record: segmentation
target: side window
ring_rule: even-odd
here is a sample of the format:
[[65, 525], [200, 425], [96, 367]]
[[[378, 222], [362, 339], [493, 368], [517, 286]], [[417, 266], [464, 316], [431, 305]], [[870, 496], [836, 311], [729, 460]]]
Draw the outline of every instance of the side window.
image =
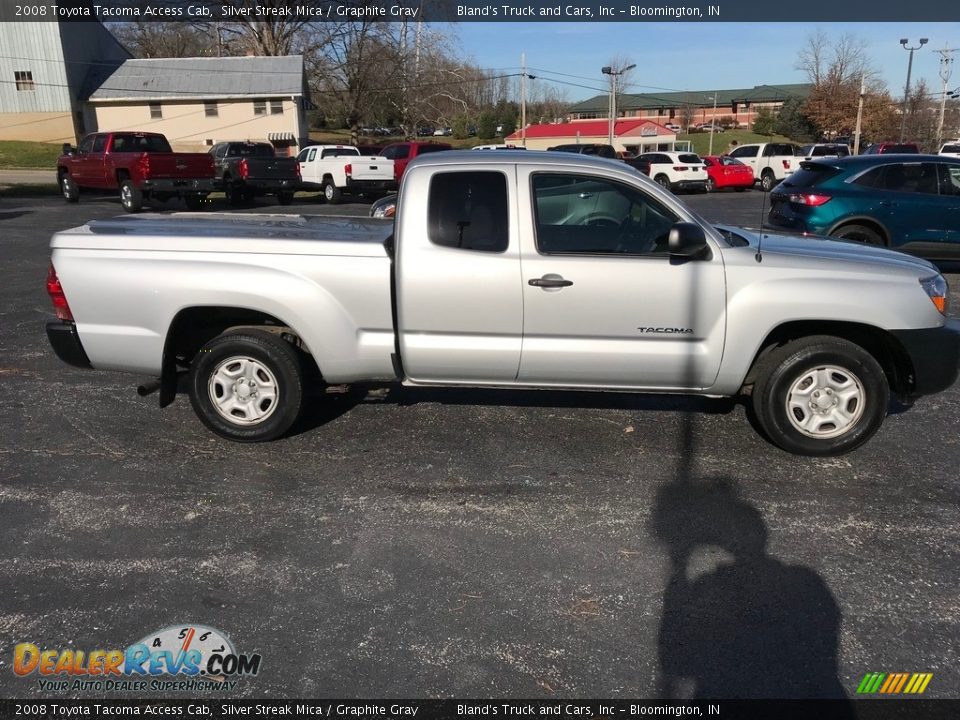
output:
[[508, 205], [506, 177], [502, 173], [489, 171], [438, 173], [431, 178], [428, 205], [428, 237], [433, 244], [445, 247], [484, 252], [504, 252], [508, 246]]
[[81, 143], [78, 148], [78, 153], [87, 153], [91, 152], [94, 142], [96, 136], [90, 135], [85, 137]]
[[98, 135], [95, 139], [93, 144], [92, 153], [103, 153], [105, 150], [107, 142], [107, 135]]
[[758, 152], [758, 146], [744, 146], [735, 149], [728, 155], [735, 158], [756, 157]]
[[777, 155], [777, 146], [771, 144], [767, 144], [764, 148], [762, 153], [762, 157], [771, 157]]
[[224, 144], [217, 147], [216, 152], [216, 156], [219, 160], [225, 158], [229, 147], [229, 145]]
[[943, 163], [937, 164], [940, 182], [940, 194], [956, 197], [960, 195], [960, 165], [950, 165]]
[[410, 145], [402, 145], [394, 147], [394, 153], [391, 157], [394, 159], [405, 159], [409, 157], [410, 151]]
[[315, 160], [317, 151], [316, 152], [316, 148], [310, 148], [307, 160], [308, 162], [312, 162]]
[[533, 191], [537, 248], [543, 254], [593, 254], [668, 255], [669, 230], [680, 219], [667, 208], [635, 187], [603, 178], [581, 175], [544, 173], [533, 176]]
[[911, 193], [938, 194], [936, 165], [932, 163], [896, 163], [882, 167], [883, 171], [874, 187], [882, 190]]

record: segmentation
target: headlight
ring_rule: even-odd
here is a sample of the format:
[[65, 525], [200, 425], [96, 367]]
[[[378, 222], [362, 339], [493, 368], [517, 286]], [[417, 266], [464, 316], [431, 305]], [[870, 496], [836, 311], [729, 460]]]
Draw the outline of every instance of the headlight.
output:
[[377, 218], [390, 218], [394, 217], [396, 208], [395, 204], [388, 204], [390, 205], [385, 205], [375, 208], [372, 213], [372, 217]]
[[938, 274], [919, 281], [921, 286], [940, 313], [946, 315], [948, 307], [949, 293], [948, 283], [942, 275]]

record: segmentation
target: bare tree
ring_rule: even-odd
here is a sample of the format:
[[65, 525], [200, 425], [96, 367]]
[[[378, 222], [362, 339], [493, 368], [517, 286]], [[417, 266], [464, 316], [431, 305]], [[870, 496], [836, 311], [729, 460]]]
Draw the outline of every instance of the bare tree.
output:
[[145, 22], [117, 23], [111, 24], [109, 29], [117, 38], [136, 58], [177, 58], [216, 55], [216, 49], [205, 27], [185, 22], [167, 22], [147, 21]]

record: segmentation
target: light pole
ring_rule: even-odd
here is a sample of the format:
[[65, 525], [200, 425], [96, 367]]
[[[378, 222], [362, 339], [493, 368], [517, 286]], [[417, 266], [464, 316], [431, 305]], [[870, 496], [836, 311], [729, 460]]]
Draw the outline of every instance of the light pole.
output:
[[615, 123], [617, 112], [616, 102], [617, 84], [617, 77], [621, 76], [630, 70], [636, 67], [635, 63], [615, 71], [611, 66], [604, 66], [601, 70], [602, 73], [611, 76], [611, 89], [609, 105], [610, 110], [609, 114], [608, 129], [608, 144], [613, 146], [613, 142], [615, 127]]
[[716, 119], [717, 99], [716, 93], [712, 96], [707, 97], [708, 100], [713, 100], [713, 111], [710, 126], [710, 131], [708, 155], [712, 156], [713, 138]]
[[900, 142], [903, 143], [905, 135], [905, 129], [907, 110], [909, 99], [910, 84], [912, 68], [913, 53], [928, 42], [928, 38], [921, 38], [917, 47], [912, 46], [908, 47], [907, 43], [909, 42], [907, 38], [901, 38], [900, 43], [903, 48], [909, 52], [908, 70], [902, 112], [900, 135]]
[[953, 61], [952, 54], [955, 50], [944, 46], [944, 49], [937, 51], [940, 55], [940, 70], [939, 74], [942, 81], [942, 89], [943, 93], [942, 97], [938, 124], [936, 145], [938, 149], [941, 145], [943, 140], [943, 132], [947, 95], [947, 88], [951, 75], [951, 65]]

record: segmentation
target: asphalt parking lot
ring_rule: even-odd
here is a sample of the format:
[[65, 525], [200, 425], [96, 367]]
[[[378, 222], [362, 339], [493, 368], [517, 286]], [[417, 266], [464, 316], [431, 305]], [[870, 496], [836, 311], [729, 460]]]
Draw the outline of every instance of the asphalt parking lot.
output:
[[[739, 402], [620, 394], [486, 391], [347, 391], [317, 402], [295, 435], [269, 445], [243, 446], [220, 440], [201, 427], [184, 396], [164, 411], [135, 392], [138, 377], [71, 369], [50, 352], [42, 327], [51, 310], [44, 283], [51, 232], [121, 212], [115, 199], [0, 198], [0, 420], [0, 568], [0, 697], [55, 697], [11, 671], [14, 644], [83, 649], [123, 648], [158, 628], [195, 622], [224, 631], [240, 651], [262, 654], [261, 672], [229, 692], [234, 697], [658, 697], [703, 692], [725, 695], [851, 695], [868, 672], [930, 672], [929, 697], [960, 697], [960, 403], [960, 387], [897, 410], [867, 446], [842, 458], [812, 459], [786, 455], [757, 436]], [[764, 196], [753, 192], [685, 197], [708, 220], [758, 226]], [[366, 204], [328, 207], [311, 199], [284, 209], [262, 199], [258, 211], [366, 214]], [[954, 317], [960, 307], [960, 274], [950, 274]]]

